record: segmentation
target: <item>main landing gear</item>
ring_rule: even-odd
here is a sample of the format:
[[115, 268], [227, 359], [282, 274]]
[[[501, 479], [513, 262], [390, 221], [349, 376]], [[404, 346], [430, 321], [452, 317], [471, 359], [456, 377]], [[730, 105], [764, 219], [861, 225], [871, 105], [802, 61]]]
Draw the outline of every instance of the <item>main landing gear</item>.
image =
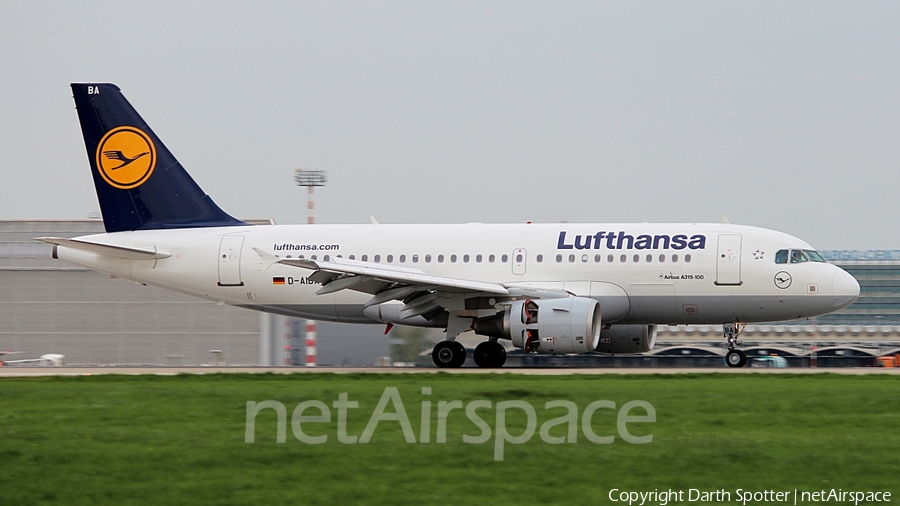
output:
[[738, 368], [746, 365], [747, 359], [746, 354], [742, 351], [735, 348], [743, 342], [738, 340], [739, 335], [743, 331], [745, 324], [737, 320], [733, 322], [724, 324], [723, 333], [726, 340], [726, 344], [728, 351], [725, 356], [726, 364], [730, 367], [734, 367]]
[[[466, 357], [466, 349], [462, 344], [456, 341], [442, 341], [435, 346], [432, 353], [432, 357], [435, 364], [441, 368], [456, 368], [460, 367], [465, 363]], [[486, 368], [497, 368], [502, 367], [506, 360], [507, 356], [505, 348], [495, 340], [492, 340], [480, 343], [475, 349], [474, 354], [474, 361], [479, 367]]]
[[507, 357], [506, 349], [494, 339], [480, 343], [475, 349], [474, 354], [474, 360], [479, 367], [486, 368], [499, 368], [503, 366]]
[[456, 341], [442, 341], [433, 347], [432, 357], [434, 362], [438, 367], [445, 368], [457, 368], [462, 366], [466, 359], [466, 349], [462, 344]]

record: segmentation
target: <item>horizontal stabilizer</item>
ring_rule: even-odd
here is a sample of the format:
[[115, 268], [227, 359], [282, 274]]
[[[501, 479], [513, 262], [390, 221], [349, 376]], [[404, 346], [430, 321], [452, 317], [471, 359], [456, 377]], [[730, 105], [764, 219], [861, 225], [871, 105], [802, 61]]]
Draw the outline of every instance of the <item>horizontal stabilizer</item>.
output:
[[115, 258], [130, 260], [151, 260], [168, 258], [172, 254], [160, 252], [155, 249], [150, 250], [96, 243], [75, 239], [52, 237], [39, 237], [33, 239], [43, 242], [72, 249], [92, 252], [104, 256]]

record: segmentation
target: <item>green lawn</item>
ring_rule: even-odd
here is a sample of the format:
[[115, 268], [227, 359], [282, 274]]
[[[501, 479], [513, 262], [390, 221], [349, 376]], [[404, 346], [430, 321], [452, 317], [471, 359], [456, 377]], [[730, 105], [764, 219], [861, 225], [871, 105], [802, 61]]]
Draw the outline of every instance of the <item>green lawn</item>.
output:
[[[825, 490], [892, 491], [895, 503], [900, 497], [900, 376], [783, 375], [557, 376], [419, 374], [411, 375], [261, 374], [160, 377], [156, 376], [112, 376], [0, 379], [0, 504], [399, 504], [609, 504], [609, 489], [632, 491], [674, 490]], [[360, 407], [348, 410], [346, 434], [361, 437], [386, 388], [396, 387], [416, 439], [421, 439], [422, 400], [431, 402], [429, 443], [407, 443], [399, 421], [380, 421], [368, 443], [345, 444], [338, 441], [338, 410], [332, 406], [342, 392]], [[537, 427], [529, 442], [503, 445], [503, 460], [495, 460], [498, 402], [525, 401], [535, 409]], [[460, 408], [448, 412], [445, 443], [436, 443], [438, 403], [457, 400], [464, 406], [476, 400], [490, 401], [491, 408], [476, 411], [492, 432], [484, 444], [465, 444], [462, 435], [477, 436], [483, 431]], [[546, 401], [570, 401], [578, 408], [576, 443], [550, 444], [541, 439], [540, 426], [567, 413], [565, 408], [544, 409]], [[630, 444], [618, 433], [617, 412], [627, 401], [646, 400], [656, 411], [656, 423], [629, 423], [633, 436], [653, 436], [649, 444]], [[291, 413], [302, 401], [318, 400], [330, 407], [331, 423], [303, 423], [302, 430], [310, 436], [328, 436], [324, 444], [299, 442], [291, 428]], [[278, 401], [286, 407], [286, 443], [276, 443], [276, 410], [263, 409], [256, 418], [255, 443], [245, 443], [247, 402]], [[582, 412], [595, 400], [614, 401], [616, 409], [598, 409], [592, 418], [591, 430], [599, 436], [616, 436], [611, 445], [589, 442], [582, 431]], [[513, 438], [525, 432], [527, 419], [523, 409], [506, 410], [506, 427]], [[552, 427], [549, 437], [567, 436], [567, 423]], [[629, 414], [645, 415], [641, 407]], [[319, 415], [316, 408], [302, 414]]]

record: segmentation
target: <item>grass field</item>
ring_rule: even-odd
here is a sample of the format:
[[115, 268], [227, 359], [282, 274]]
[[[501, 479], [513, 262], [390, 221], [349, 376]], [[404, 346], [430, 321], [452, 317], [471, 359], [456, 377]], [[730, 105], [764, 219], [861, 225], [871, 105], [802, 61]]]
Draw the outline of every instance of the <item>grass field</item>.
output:
[[[889, 491], [900, 501], [900, 378], [893, 376], [783, 375], [559, 376], [479, 375], [401, 375], [256, 375], [56, 377], [0, 380], [0, 504], [460, 504], [609, 504], [609, 489], [634, 490], [828, 490]], [[360, 407], [347, 410], [346, 434], [361, 436], [386, 389], [396, 388], [417, 441], [421, 438], [422, 401], [430, 401], [429, 443], [407, 443], [399, 421], [380, 421], [368, 443], [345, 444], [338, 441], [338, 410], [332, 406], [342, 392]], [[505, 444], [502, 460], [495, 460], [497, 402], [523, 400], [535, 408], [537, 428], [525, 444]], [[461, 409], [451, 410], [446, 420], [446, 443], [436, 443], [438, 402], [458, 400], [465, 406], [476, 400], [491, 401], [491, 408], [476, 411], [493, 432], [484, 444], [466, 444], [462, 435], [477, 436], [482, 431]], [[548, 444], [539, 435], [541, 425], [568, 413], [564, 408], [544, 409], [546, 401], [572, 401], [578, 408], [576, 443]], [[331, 423], [303, 423], [307, 435], [329, 437], [324, 444], [301, 443], [292, 432], [291, 413], [301, 402], [319, 400], [331, 408]], [[616, 413], [627, 401], [646, 400], [656, 411], [656, 422], [628, 424], [634, 436], [653, 436], [650, 444], [629, 444], [619, 435]], [[247, 402], [278, 401], [287, 408], [286, 443], [276, 443], [277, 411], [265, 408], [256, 417], [255, 443], [245, 443]], [[616, 436], [612, 445], [589, 442], [582, 431], [582, 412], [597, 400], [615, 401], [616, 410], [600, 409], [592, 416], [591, 430], [599, 436]], [[528, 419], [523, 409], [508, 409], [505, 424], [512, 437], [524, 433]], [[551, 428], [549, 437], [567, 436], [567, 423]]]

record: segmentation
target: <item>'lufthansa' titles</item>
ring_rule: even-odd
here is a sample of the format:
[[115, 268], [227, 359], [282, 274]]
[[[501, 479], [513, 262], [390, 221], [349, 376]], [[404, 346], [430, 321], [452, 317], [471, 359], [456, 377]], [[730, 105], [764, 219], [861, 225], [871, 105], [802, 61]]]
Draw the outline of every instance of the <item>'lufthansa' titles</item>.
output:
[[678, 250], [688, 249], [693, 250], [706, 249], [706, 236], [699, 234], [689, 236], [685, 234], [669, 235], [634, 235], [628, 234], [624, 231], [614, 232], [600, 231], [592, 235], [576, 235], [571, 239], [567, 239], [567, 231], [560, 231], [558, 241], [557, 248], [561, 250], [573, 249], [582, 250], [591, 249], [626, 250], [665, 250], [669, 249]]

